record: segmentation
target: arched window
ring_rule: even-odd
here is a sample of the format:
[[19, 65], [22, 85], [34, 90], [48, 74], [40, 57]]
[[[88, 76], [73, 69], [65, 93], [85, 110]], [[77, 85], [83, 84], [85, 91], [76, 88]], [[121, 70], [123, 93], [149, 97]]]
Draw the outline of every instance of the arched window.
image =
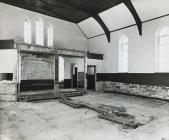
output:
[[163, 28], [159, 31], [158, 38], [158, 71], [161, 72], [169, 72], [169, 27], [165, 27]]
[[128, 72], [128, 40], [127, 36], [124, 35], [120, 38], [119, 43], [119, 72]]
[[53, 46], [53, 27], [50, 23], [47, 27], [47, 45], [49, 46]]
[[43, 21], [39, 18], [35, 20], [37, 21], [35, 23], [36, 29], [36, 44], [39, 45], [43, 45], [44, 43], [44, 32]]
[[30, 44], [31, 44], [31, 23], [29, 19], [26, 19], [24, 22], [24, 42]]

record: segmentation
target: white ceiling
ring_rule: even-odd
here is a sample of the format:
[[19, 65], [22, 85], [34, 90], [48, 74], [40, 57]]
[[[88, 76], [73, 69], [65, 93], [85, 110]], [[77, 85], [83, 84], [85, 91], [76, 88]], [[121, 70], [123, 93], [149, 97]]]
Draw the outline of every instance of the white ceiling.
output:
[[86, 20], [81, 22], [78, 24], [79, 26], [83, 31], [86, 35], [87, 37], [91, 37], [96, 35], [104, 33], [103, 29], [101, 27], [94, 18], [90, 18]]
[[148, 20], [152, 18], [158, 17], [166, 14], [169, 14], [169, 0], [132, 0], [132, 2], [142, 21]]
[[[98, 15], [102, 18], [102, 19], [110, 31], [125, 27], [130, 25], [135, 24], [134, 18], [132, 16], [130, 12], [124, 4], [121, 4], [117, 6], [103, 12]], [[167, 14], [169, 14], [169, 0], [131, 0], [136, 10], [142, 21], [144, 21], [157, 17]], [[81, 22], [78, 24], [83, 31], [86, 35], [86, 36], [90, 38], [91, 37], [96, 36], [100, 34], [103, 34], [104, 32], [100, 25], [92, 18], [90, 18], [86, 20]]]
[[99, 15], [102, 19], [109, 29], [110, 30], [116, 29], [130, 25], [135, 23], [135, 21], [133, 17], [128, 9], [124, 4], [121, 4], [117, 6], [110, 9], [99, 14]]

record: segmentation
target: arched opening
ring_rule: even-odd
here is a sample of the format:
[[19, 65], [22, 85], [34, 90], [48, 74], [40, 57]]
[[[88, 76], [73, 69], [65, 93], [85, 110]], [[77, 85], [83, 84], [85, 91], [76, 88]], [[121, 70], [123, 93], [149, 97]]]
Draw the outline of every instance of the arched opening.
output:
[[53, 46], [53, 27], [50, 23], [47, 27], [47, 45], [50, 46], [48, 47]]
[[30, 44], [31, 44], [31, 23], [29, 19], [25, 19], [24, 22], [24, 42]]
[[44, 28], [42, 19], [38, 18], [38, 20], [37, 18], [35, 23], [36, 29], [36, 44], [39, 45], [44, 45]]
[[169, 27], [164, 27], [160, 29], [158, 33], [158, 54], [157, 52], [158, 56], [157, 55], [158, 59], [157, 57], [158, 61], [158, 72], [169, 72]]
[[128, 37], [124, 35], [121, 37], [120, 36], [119, 43], [119, 72], [128, 72]]

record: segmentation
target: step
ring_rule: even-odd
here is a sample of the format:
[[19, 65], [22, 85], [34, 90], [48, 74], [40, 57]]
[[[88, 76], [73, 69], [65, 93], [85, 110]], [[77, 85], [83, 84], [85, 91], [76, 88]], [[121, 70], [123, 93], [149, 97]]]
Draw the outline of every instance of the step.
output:
[[20, 95], [19, 97], [19, 101], [33, 101], [42, 100], [55, 99], [58, 97], [52, 93], [47, 93], [45, 94], [41, 94], [27, 95]]
[[59, 90], [60, 93], [65, 93], [78, 92], [83, 92], [85, 91], [81, 89], [78, 89], [74, 90]]
[[68, 93], [69, 92], [65, 93], [61, 93], [66, 97], [70, 97], [83, 96], [83, 92], [72, 92]]

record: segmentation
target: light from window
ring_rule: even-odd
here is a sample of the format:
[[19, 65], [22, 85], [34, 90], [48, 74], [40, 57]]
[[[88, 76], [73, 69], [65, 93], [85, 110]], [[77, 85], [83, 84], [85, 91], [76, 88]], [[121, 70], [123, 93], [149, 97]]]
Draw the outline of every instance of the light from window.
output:
[[119, 72], [128, 72], [128, 38], [126, 36], [122, 36], [119, 41]]
[[47, 45], [49, 46], [53, 46], [53, 27], [50, 23], [47, 28]]
[[64, 80], [64, 58], [60, 56], [59, 57], [59, 82], [63, 82]]
[[24, 22], [24, 42], [30, 44], [31, 44], [31, 23], [29, 19], [26, 19]]
[[159, 72], [169, 72], [169, 27], [164, 27], [164, 28], [160, 30], [158, 37], [158, 62]]
[[43, 21], [39, 18], [38, 18], [35, 23], [36, 25], [36, 44], [39, 45], [43, 45], [44, 43], [44, 34]]

